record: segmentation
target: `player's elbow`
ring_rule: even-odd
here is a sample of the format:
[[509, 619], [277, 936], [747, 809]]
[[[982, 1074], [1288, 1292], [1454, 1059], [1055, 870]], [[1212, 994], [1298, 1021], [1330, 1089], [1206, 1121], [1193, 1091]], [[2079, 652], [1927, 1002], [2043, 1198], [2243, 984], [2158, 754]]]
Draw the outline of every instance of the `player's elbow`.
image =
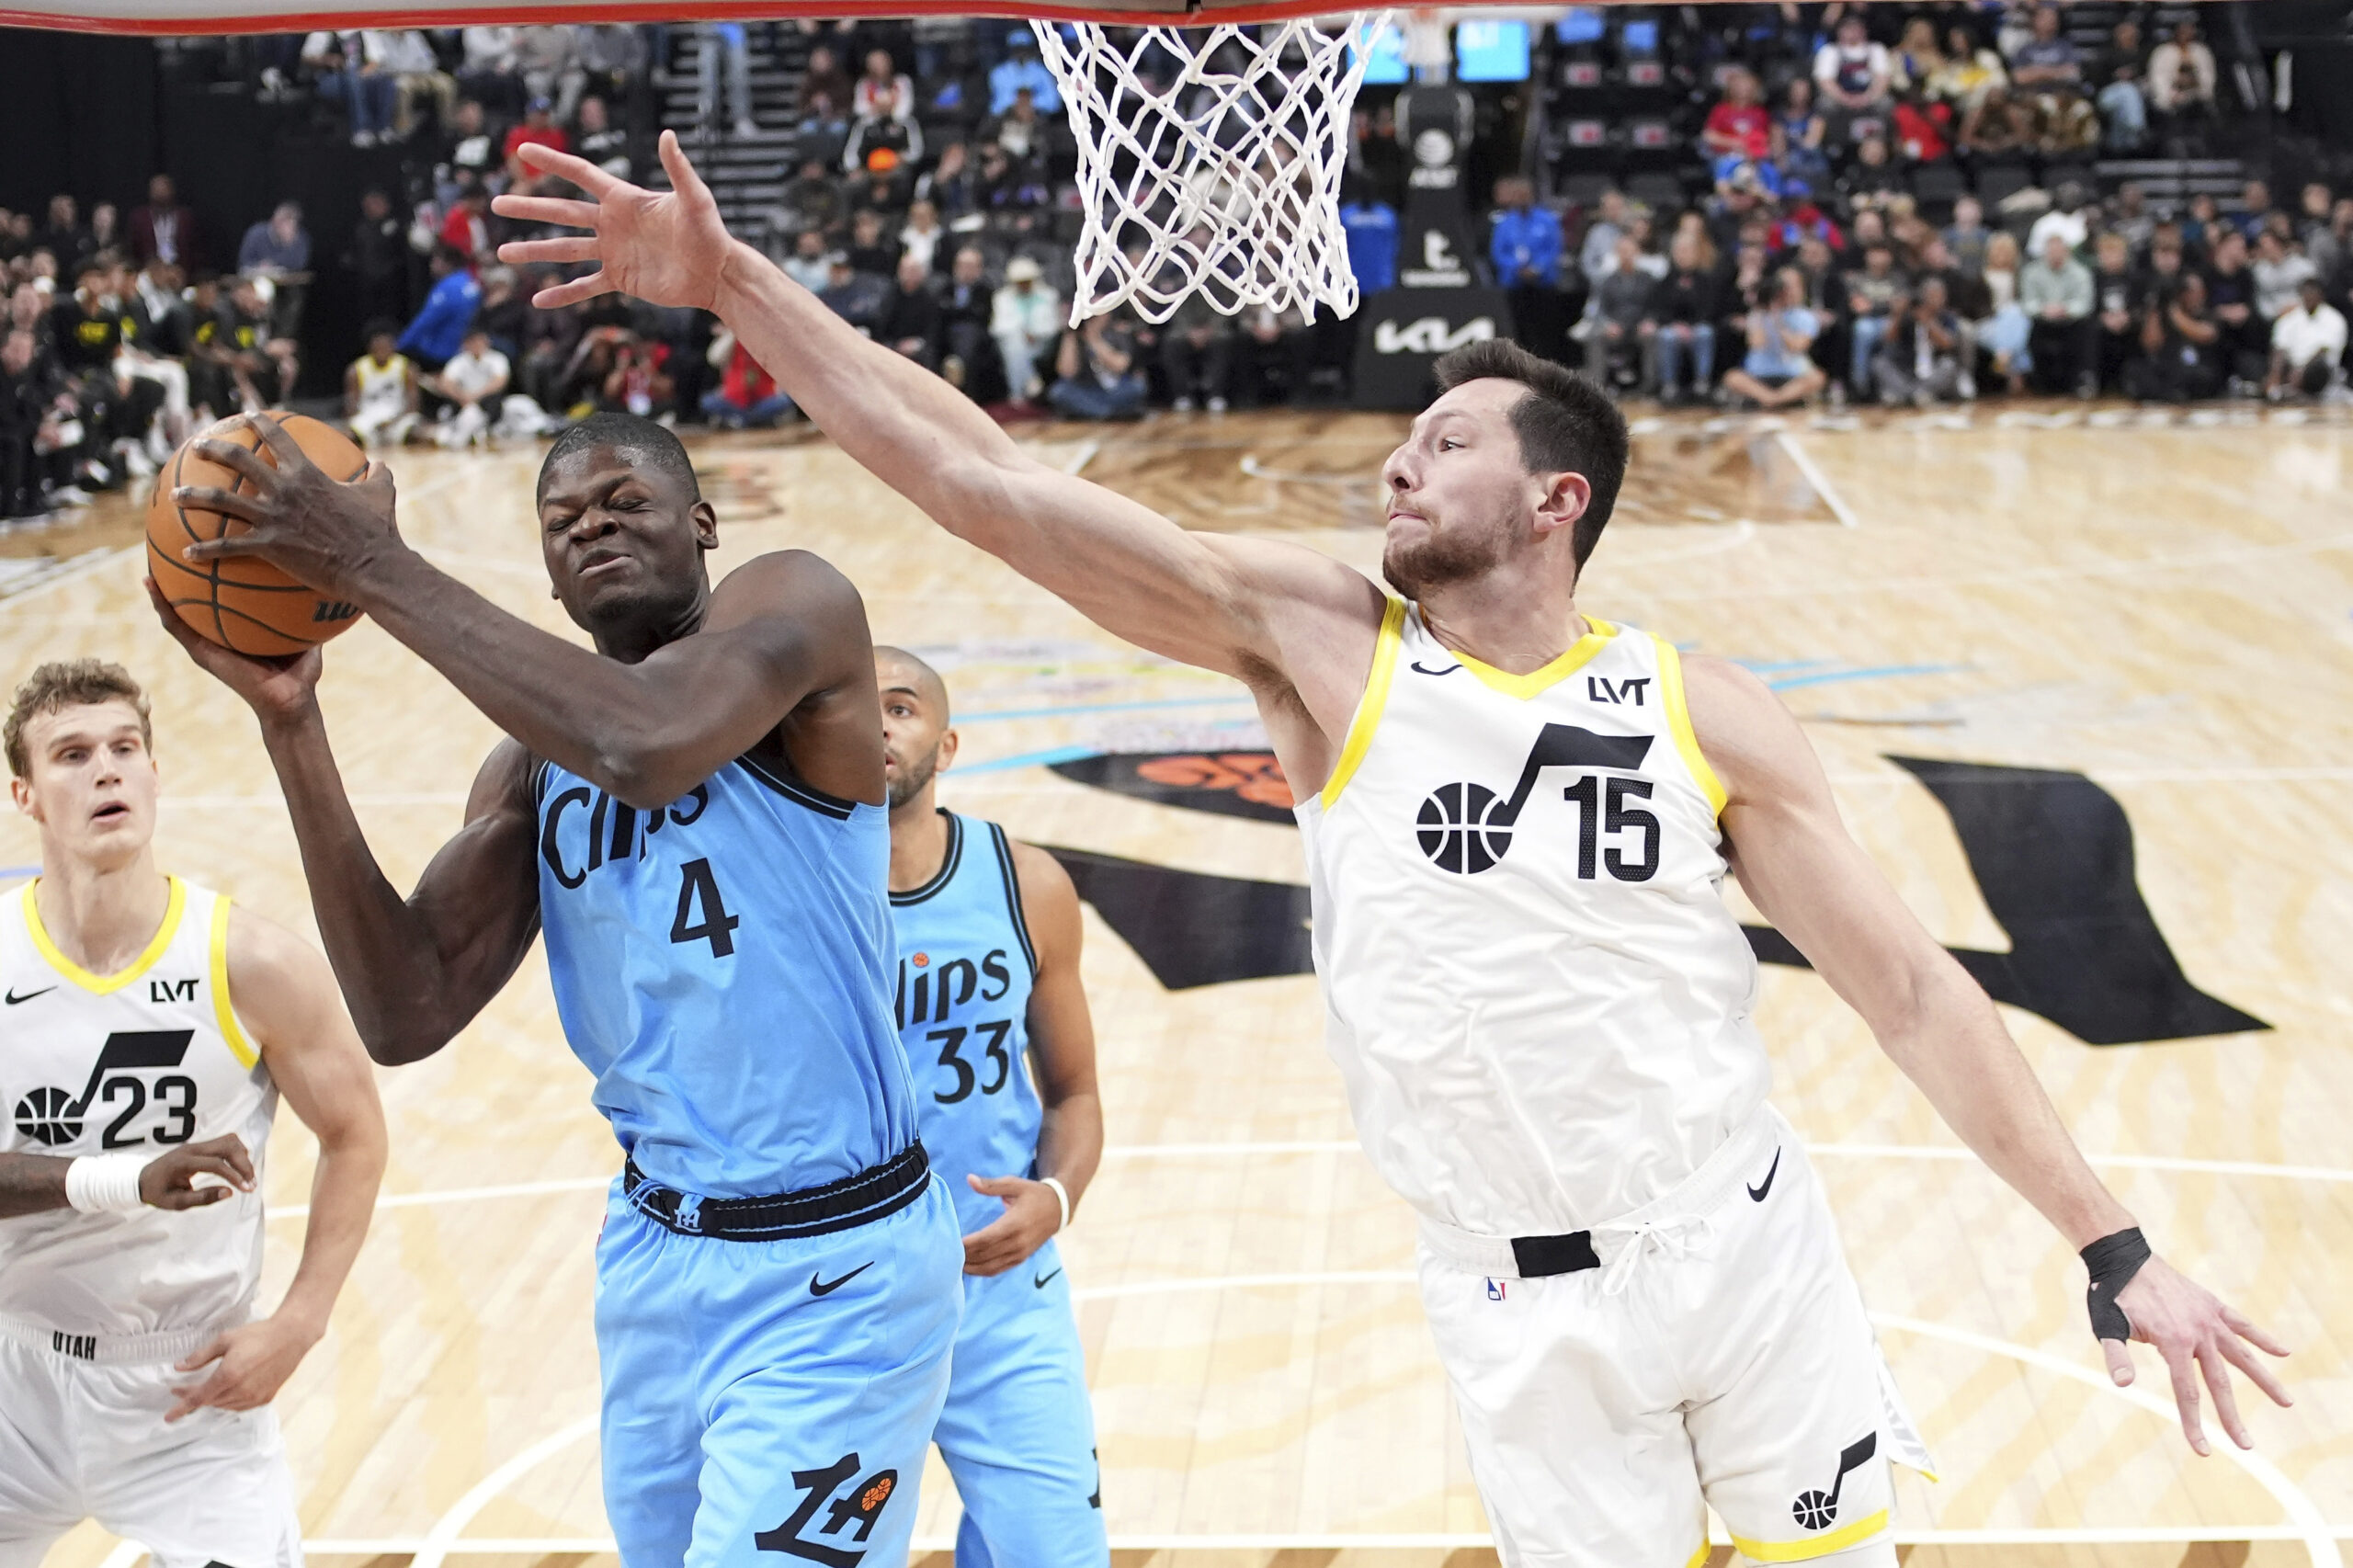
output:
[[1893, 966], [1884, 991], [1867, 1010], [1867, 1020], [1886, 1056], [1906, 1074], [1937, 1042], [1979, 1012], [1991, 1016], [1992, 1003], [1979, 983], [1944, 949], [1924, 943], [1922, 950]]

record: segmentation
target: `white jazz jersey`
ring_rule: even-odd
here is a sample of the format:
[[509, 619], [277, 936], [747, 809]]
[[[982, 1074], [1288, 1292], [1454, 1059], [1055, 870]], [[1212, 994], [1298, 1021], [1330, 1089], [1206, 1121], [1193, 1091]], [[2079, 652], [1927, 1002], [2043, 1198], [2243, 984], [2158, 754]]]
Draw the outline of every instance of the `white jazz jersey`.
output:
[[1327, 1032], [1366, 1151], [1389, 1183], [1428, 1218], [1485, 1236], [1552, 1234], [1593, 1227], [1659, 1199], [1697, 1170], [1763, 1103], [1770, 1068], [1751, 1018], [1758, 983], [1753, 951], [1722, 896], [1721, 788], [1692, 737], [1677, 651], [1651, 634], [1589, 618], [1590, 632], [1543, 670], [1515, 676], [1442, 646], [1411, 605], [1390, 602], [1367, 687], [1330, 783], [1298, 807], [1311, 875], [1315, 961], [1327, 1009]]
[[357, 420], [373, 426], [401, 417], [406, 411], [406, 381], [411, 362], [397, 353], [386, 364], [380, 366], [367, 354], [354, 361], [353, 369], [357, 384], [358, 403]]
[[[0, 896], [0, 1098], [7, 1110], [0, 1151], [66, 1156], [125, 1153], [152, 1157], [176, 1144], [238, 1133], [261, 1170], [278, 1093], [233, 1009], [227, 979], [228, 899], [173, 878], [166, 917], [148, 948], [128, 969], [101, 978], [65, 959], [41, 926], [31, 885]], [[257, 1189], [193, 1210], [90, 1214], [66, 1209], [0, 1221], [0, 1319], [76, 1334], [143, 1336], [244, 1323], [257, 1285], [263, 1238], [263, 1202]]]

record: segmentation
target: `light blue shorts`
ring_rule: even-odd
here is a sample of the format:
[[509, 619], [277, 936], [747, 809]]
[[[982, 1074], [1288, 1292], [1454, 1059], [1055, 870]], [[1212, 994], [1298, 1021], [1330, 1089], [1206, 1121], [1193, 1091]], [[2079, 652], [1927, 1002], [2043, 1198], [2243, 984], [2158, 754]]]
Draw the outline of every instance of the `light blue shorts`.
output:
[[949, 1393], [935, 1436], [965, 1508], [955, 1553], [956, 1568], [1106, 1568], [1109, 1561], [1091, 1411], [1067, 1274], [1051, 1241], [1024, 1264], [995, 1278], [964, 1277], [963, 1324], [956, 1340]]
[[915, 1203], [880, 1221], [813, 1237], [756, 1243], [677, 1234], [637, 1211], [615, 1187], [597, 1248], [596, 1321], [603, 1382], [602, 1456], [607, 1510], [625, 1568], [791, 1568], [797, 1561], [834, 1568], [899, 1568], [906, 1562], [926, 1450], [945, 1401], [961, 1308], [961, 1244], [950, 1198], [936, 1176]]

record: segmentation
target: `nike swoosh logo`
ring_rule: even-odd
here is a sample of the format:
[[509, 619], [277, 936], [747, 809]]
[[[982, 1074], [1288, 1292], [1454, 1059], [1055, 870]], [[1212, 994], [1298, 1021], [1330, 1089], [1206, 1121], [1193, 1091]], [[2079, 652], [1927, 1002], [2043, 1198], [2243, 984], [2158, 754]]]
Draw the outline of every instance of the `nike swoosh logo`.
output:
[[5, 995], [6, 1005], [12, 1006], [37, 998], [57, 989], [55, 984], [21, 995], [16, 994], [11, 987]]
[[1776, 1176], [1780, 1151], [1777, 1148], [1773, 1162], [1766, 1178], [1761, 1186], [1750, 1187], [1746, 1189], [1752, 1200], [1761, 1203], [1768, 1193]]
[[1413, 670], [1425, 675], [1437, 676], [1453, 673], [1462, 667], [1459, 663], [1441, 669], [1432, 669], [1426, 666], [1417, 660], [1413, 662], [1410, 666]]
[[834, 1292], [872, 1267], [873, 1262], [870, 1262], [830, 1282], [822, 1281], [818, 1274], [813, 1273], [809, 1288], [813, 1296], [822, 1298]]
[[1063, 1271], [1059, 1266], [1056, 1269], [1043, 1276], [1036, 1277], [1033, 1281], [1034, 1288], [1041, 1290], [1055, 1278]]

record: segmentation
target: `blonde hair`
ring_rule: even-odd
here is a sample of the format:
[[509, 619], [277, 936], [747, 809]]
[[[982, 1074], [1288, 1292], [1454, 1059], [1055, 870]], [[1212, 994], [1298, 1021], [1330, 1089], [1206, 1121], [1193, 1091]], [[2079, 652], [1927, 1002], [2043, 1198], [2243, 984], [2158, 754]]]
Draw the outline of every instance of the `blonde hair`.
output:
[[122, 665], [94, 658], [43, 663], [16, 689], [1, 736], [12, 777], [27, 778], [29, 766], [23, 732], [31, 720], [76, 706], [122, 701], [131, 707], [138, 716], [143, 744], [152, 748], [151, 703], [145, 692]]

